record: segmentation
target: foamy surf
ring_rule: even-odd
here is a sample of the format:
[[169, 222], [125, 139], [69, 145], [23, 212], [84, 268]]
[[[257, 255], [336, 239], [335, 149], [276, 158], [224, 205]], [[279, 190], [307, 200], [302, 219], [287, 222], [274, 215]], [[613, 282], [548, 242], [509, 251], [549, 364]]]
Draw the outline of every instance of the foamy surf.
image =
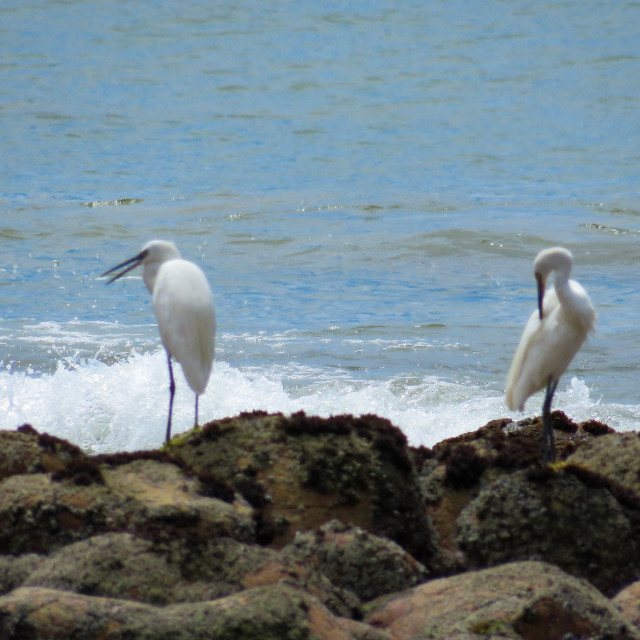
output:
[[[343, 413], [358, 415], [373, 413], [386, 418], [404, 431], [411, 445], [431, 446], [444, 439], [477, 429], [490, 420], [510, 415], [504, 406], [502, 396], [491, 389], [429, 376], [396, 377], [388, 380], [355, 379], [345, 371], [323, 371], [297, 365], [275, 365], [265, 369], [235, 367], [217, 360], [206, 393], [200, 398], [200, 414], [202, 422], [236, 415], [242, 411], [262, 410], [287, 414], [302, 410], [310, 414], [326, 417]], [[67, 439], [92, 453], [156, 448], [163, 443], [168, 399], [168, 377], [164, 350], [160, 348], [152, 352], [138, 353], [110, 362], [91, 359], [70, 363], [68, 359], [59, 361], [54, 372], [35, 376], [26, 371], [13, 371], [3, 366], [0, 374], [0, 429], [13, 429], [26, 422], [39, 430]], [[592, 400], [587, 384], [575, 377], [562, 382], [553, 407], [563, 409], [573, 420], [599, 419], [622, 431], [634, 428], [640, 417], [640, 406], [608, 405]], [[194, 398], [179, 368], [175, 367], [177, 389], [174, 410], [174, 434], [190, 429], [193, 423]], [[538, 394], [529, 400], [524, 414], [511, 414], [514, 420], [539, 414], [542, 395]]]

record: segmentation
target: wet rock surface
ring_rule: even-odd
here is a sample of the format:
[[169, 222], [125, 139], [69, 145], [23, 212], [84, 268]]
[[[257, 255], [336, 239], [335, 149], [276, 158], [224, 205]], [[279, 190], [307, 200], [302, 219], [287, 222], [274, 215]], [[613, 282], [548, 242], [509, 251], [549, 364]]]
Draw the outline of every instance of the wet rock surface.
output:
[[441, 638], [575, 638], [640, 639], [640, 460], [637, 433], [619, 434], [600, 422], [574, 423], [555, 411], [558, 464], [540, 464], [540, 420], [495, 420], [475, 432], [441, 442], [432, 449], [409, 447], [401, 431], [378, 416], [321, 418], [256, 412], [215, 422], [176, 438], [160, 451], [89, 456], [70, 443], [25, 426], [0, 436], [0, 637], [7, 640], [37, 638], [217, 638], [225, 640], [263, 638], [362, 640]]

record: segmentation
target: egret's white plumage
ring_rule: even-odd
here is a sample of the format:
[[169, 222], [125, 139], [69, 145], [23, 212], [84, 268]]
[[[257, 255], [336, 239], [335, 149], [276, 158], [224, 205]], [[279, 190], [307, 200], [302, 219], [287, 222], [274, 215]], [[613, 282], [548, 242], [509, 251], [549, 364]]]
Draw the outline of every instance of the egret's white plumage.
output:
[[166, 441], [170, 441], [173, 399], [175, 390], [171, 357], [181, 364], [187, 382], [196, 395], [195, 412], [195, 425], [198, 420], [198, 396], [204, 393], [211, 372], [214, 355], [215, 327], [215, 313], [212, 293], [205, 275], [197, 265], [182, 258], [176, 246], [171, 242], [155, 240], [146, 244], [139, 254], [105, 272], [105, 276], [125, 268], [111, 277], [108, 283], [112, 282], [139, 265], [143, 265], [143, 280], [152, 297], [152, 305], [162, 342], [167, 352], [170, 378], [170, 399]]
[[[543, 408], [544, 437], [543, 456], [546, 460], [554, 459], [553, 434], [550, 422], [550, 405], [559, 379], [595, 325], [596, 313], [584, 288], [570, 277], [573, 261], [571, 253], [564, 248], [554, 247], [540, 252], [534, 262], [534, 272], [538, 286], [538, 309], [532, 313], [525, 327], [507, 377], [506, 403], [510, 410], [523, 410], [527, 399], [536, 392], [546, 387], [547, 391]], [[555, 276], [553, 288], [546, 289], [548, 278], [553, 271]]]

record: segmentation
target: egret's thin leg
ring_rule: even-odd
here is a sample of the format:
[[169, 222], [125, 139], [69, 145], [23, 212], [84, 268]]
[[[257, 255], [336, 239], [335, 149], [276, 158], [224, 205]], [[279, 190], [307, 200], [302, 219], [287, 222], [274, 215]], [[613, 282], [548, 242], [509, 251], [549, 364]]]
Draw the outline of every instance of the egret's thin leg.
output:
[[169, 443], [171, 438], [171, 434], [172, 412], [175, 390], [175, 384], [172, 367], [171, 355], [167, 351], [170, 382], [170, 398], [168, 416], [167, 426], [166, 437], [165, 443]]
[[198, 426], [198, 405], [199, 395], [195, 393], [195, 416], [194, 427], [197, 428]]
[[549, 376], [543, 407], [543, 429], [542, 458], [544, 463], [553, 462], [555, 459], [555, 451], [553, 429], [551, 415], [551, 405], [558, 382], [557, 378], [554, 382]]

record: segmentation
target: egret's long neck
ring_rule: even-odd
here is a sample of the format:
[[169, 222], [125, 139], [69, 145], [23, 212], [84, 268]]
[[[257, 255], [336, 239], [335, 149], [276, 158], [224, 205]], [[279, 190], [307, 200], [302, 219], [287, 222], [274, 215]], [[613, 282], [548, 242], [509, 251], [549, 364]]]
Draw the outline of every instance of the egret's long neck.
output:
[[571, 300], [569, 280], [570, 270], [557, 270], [555, 274], [554, 287], [558, 298], [561, 304], [565, 305], [570, 304]]
[[146, 263], [143, 268], [143, 279], [148, 290], [151, 295], [153, 292], [158, 271], [162, 263], [157, 261]]

